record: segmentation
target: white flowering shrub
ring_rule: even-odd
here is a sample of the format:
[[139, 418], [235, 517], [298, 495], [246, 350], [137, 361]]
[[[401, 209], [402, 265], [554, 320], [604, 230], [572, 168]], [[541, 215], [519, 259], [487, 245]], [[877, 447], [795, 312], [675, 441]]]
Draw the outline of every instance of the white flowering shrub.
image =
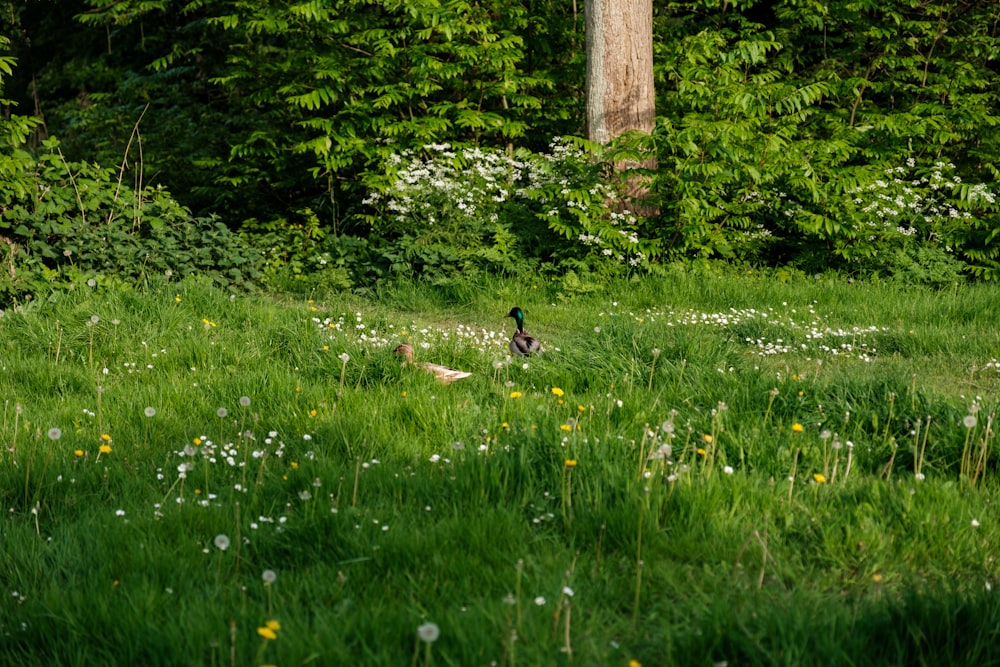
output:
[[[885, 240], [904, 243], [910, 240], [945, 244], [950, 252], [955, 241], [961, 238], [963, 231], [973, 218], [972, 211], [961, 209], [961, 202], [953, 200], [952, 194], [962, 181], [954, 172], [954, 164], [939, 161], [925, 174], [918, 173], [915, 159], [909, 158], [906, 165], [885, 170], [884, 176], [867, 185], [849, 189], [847, 193], [851, 198], [848, 213], [853, 220], [853, 229], [869, 243]], [[995, 204], [995, 196], [981, 183], [970, 190], [967, 197], [972, 203], [980, 199]]]
[[985, 184], [965, 185], [956, 173], [954, 164], [939, 160], [922, 168], [913, 157], [902, 165], [886, 169], [881, 177], [870, 183], [849, 189], [846, 194], [849, 199], [845, 208], [845, 223], [849, 224], [851, 233], [838, 250], [849, 259], [889, 273], [900, 279], [929, 283], [954, 282], [961, 279], [961, 272], [965, 265], [963, 250], [967, 246], [971, 234], [992, 216], [996, 220], [996, 196]]
[[782, 193], [774, 193], [769, 208], [775, 212], [777, 234], [786, 236], [805, 232], [801, 242], [806, 247], [813, 236], [826, 243], [832, 255], [846, 261], [846, 266], [864, 273], [876, 273], [902, 281], [939, 285], [963, 280], [965, 272], [996, 278], [984, 273], [997, 268], [997, 249], [990, 249], [1000, 217], [996, 194], [987, 184], [966, 184], [957, 174], [953, 163], [941, 159], [924, 166], [911, 156], [904, 164], [883, 169], [828, 200], [822, 214]]
[[611, 270], [644, 265], [648, 256], [640, 236], [639, 217], [614, 209], [615, 192], [600, 180], [600, 167], [586, 152], [563, 141], [555, 141], [545, 155], [522, 150], [510, 154], [502, 149], [429, 144], [420, 151], [406, 150], [389, 156], [384, 172], [367, 180], [368, 193], [363, 202], [372, 212], [365, 216], [381, 246], [382, 254], [392, 273], [419, 273], [432, 271], [442, 274], [480, 270], [518, 272], [535, 269], [544, 261]]
[[647, 267], [651, 258], [658, 256], [659, 243], [646, 227], [648, 221], [622, 204], [619, 188], [628, 185], [606, 180], [607, 164], [601, 157], [598, 146], [581, 141], [574, 145], [564, 141], [556, 141], [550, 147], [550, 153], [534, 157], [534, 167], [541, 175], [535, 179], [535, 187], [527, 194], [540, 206], [535, 215], [546, 221], [547, 226], [565, 240], [555, 258], [563, 263], [587, 270], [633, 269]]

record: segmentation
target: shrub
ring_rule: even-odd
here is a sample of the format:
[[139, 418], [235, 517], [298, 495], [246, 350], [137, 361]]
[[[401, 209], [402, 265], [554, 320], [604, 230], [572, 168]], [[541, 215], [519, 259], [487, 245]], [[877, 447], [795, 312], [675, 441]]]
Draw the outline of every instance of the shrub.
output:
[[[904, 164], [885, 168], [827, 201], [827, 207], [837, 224], [817, 227], [814, 242], [827, 243], [834, 256], [846, 261], [847, 266], [863, 274], [883, 274], [898, 280], [938, 286], [960, 281], [964, 270], [988, 277], [989, 258], [982, 253], [989, 250], [989, 239], [977, 234], [983, 228], [993, 229], [998, 211], [995, 194], [985, 184], [967, 185], [955, 172], [955, 165], [943, 159], [924, 164], [910, 156]], [[806, 208], [792, 200], [775, 197], [772, 201], [780, 217], [795, 219], [804, 215]], [[970, 259], [977, 263], [975, 268], [966, 263]]]
[[615, 190], [603, 182], [600, 158], [582, 141], [576, 146], [557, 139], [546, 155], [520, 150], [512, 154], [500, 149], [476, 147], [455, 148], [447, 144], [429, 144], [419, 153], [410, 149], [390, 156], [382, 173], [368, 179], [369, 193], [364, 202], [373, 212], [363, 217], [371, 224], [380, 256], [392, 274], [432, 274], [445, 277], [454, 272], [487, 271], [503, 273], [519, 273], [536, 269], [546, 262], [561, 262], [577, 268], [607, 272], [645, 265], [649, 249], [640, 235], [639, 218], [627, 211], [617, 211]]
[[90, 276], [105, 275], [133, 283], [144, 283], [154, 276], [178, 278], [194, 274], [206, 275], [217, 285], [247, 289], [259, 278], [259, 254], [235, 235], [216, 217], [194, 217], [161, 187], [128, 187], [113, 169], [85, 163], [66, 163], [58, 149], [58, 140], [50, 139], [44, 145], [44, 151], [36, 160], [22, 161], [16, 178], [0, 183], [0, 230], [5, 270], [0, 275], [0, 295], [16, 301], [55, 288], [66, 287]]
[[244, 223], [239, 235], [262, 253], [261, 281], [266, 287], [282, 291], [302, 293], [315, 289], [347, 289], [363, 282], [370, 267], [366, 239], [330, 233], [311, 209], [300, 211], [296, 222], [283, 219], [265, 222], [251, 220]]

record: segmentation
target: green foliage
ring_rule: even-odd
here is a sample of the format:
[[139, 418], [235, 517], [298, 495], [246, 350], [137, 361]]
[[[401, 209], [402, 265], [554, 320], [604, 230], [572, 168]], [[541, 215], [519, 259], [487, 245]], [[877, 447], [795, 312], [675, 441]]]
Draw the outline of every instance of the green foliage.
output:
[[[906, 132], [908, 149], [874, 138], [875, 128], [856, 125], [856, 107], [846, 125], [833, 123], [827, 108], [843, 99], [843, 83], [835, 73], [816, 71], [822, 78], [803, 82], [800, 62], [770, 33], [744, 26], [739, 38], [723, 30], [707, 30], [682, 40], [682, 48], [666, 58], [668, 116], [659, 121], [656, 134], [660, 168], [653, 179], [665, 223], [660, 232], [667, 251], [676, 256], [715, 256], [760, 263], [791, 263], [813, 273], [832, 267], [868, 274], [882, 274], [934, 284], [951, 283], [963, 269], [983, 277], [995, 276], [997, 252], [993, 232], [1000, 222], [993, 188], [982, 180], [984, 165], [960, 161], [972, 176], [967, 183], [949, 157], [965, 148], [969, 132], [944, 140], [940, 134], [929, 140], [903, 128], [916, 124], [912, 111], [882, 114], [882, 129], [892, 122], [901, 124], [892, 132]], [[995, 125], [993, 117], [983, 110], [982, 127]], [[872, 150], [872, 145], [883, 147], [881, 155]], [[967, 84], [978, 91], [979, 81]]]
[[538, 264], [532, 260], [544, 252], [544, 243], [535, 246], [530, 242], [540, 227], [524, 209], [524, 189], [533, 176], [531, 165], [522, 155], [512, 159], [501, 150], [485, 150], [477, 147], [453, 148], [446, 144], [427, 144], [421, 152], [406, 149], [387, 158], [384, 174], [368, 178], [370, 192], [364, 203], [372, 207], [374, 213], [364, 217], [382, 243], [379, 249], [391, 275], [404, 276], [426, 274], [434, 280], [446, 280], [461, 274], [483, 271], [515, 273], [533, 270]]
[[[288, 3], [241, 0], [81, 0], [81, 4], [5, 3], [13, 40], [0, 68], [20, 59], [4, 95], [45, 113], [47, 129], [60, 137], [69, 162], [144, 162], [148, 182], [163, 183], [199, 216], [216, 213], [271, 248], [269, 281], [302, 287], [316, 280], [334, 285], [371, 284], [388, 276], [425, 270], [443, 280], [451, 270], [518, 271], [547, 266], [598, 276], [676, 259], [724, 258], [737, 264], [785, 266], [784, 274], [835, 270], [946, 285], [957, 272], [992, 281], [1000, 277], [996, 203], [976, 196], [974, 186], [993, 193], [1000, 173], [1000, 93], [995, 10], [991, 4], [954, 0], [933, 3], [784, 0], [773, 2], [653, 2], [658, 124], [653, 137], [622, 137], [600, 155], [580, 141], [585, 157], [531, 163], [553, 176], [521, 202], [491, 208], [496, 216], [458, 226], [454, 240], [431, 238], [420, 219], [396, 229], [363, 201], [380, 183], [391, 155], [420, 154], [429, 143], [478, 148], [520, 160], [547, 152], [553, 137], [583, 134], [584, 38], [581, 8], [571, 3], [365, 0]], [[912, 158], [918, 181], [940, 163], [955, 165], [948, 177], [962, 179], [944, 192], [922, 194], [972, 217], [876, 229], [852, 201], [859, 188], [870, 188]], [[621, 185], [599, 164], [645, 163], [654, 153], [658, 164]], [[640, 208], [611, 200], [634, 187], [650, 192]], [[352, 250], [330, 256], [343, 270], [326, 271], [321, 261], [330, 244]], [[128, 145], [120, 130], [141, 118], [141, 142]], [[427, 195], [425, 202], [447, 216], [452, 199]], [[22, 121], [8, 121], [15, 140], [33, 129]], [[13, 175], [20, 155], [0, 167]]]
[[270, 289], [281, 292], [298, 293], [316, 289], [325, 290], [351, 288], [364, 279], [365, 273], [370, 271], [367, 244], [362, 238], [328, 233], [311, 210], [300, 211], [301, 223], [291, 223], [283, 219], [262, 223], [252, 220], [246, 221], [240, 234], [248, 243], [262, 253], [261, 284]]
[[213, 217], [195, 218], [161, 187], [131, 187], [121, 182], [122, 172], [92, 164], [65, 162], [56, 140], [48, 140], [37, 162], [32, 162], [13, 180], [0, 185], [0, 229], [3, 233], [5, 271], [0, 281], [0, 290], [5, 300], [17, 300], [103, 276], [133, 283], [199, 274], [222, 286], [247, 289], [258, 276], [256, 252], [241, 242], [226, 226]]
[[[716, 32], [707, 31], [684, 39], [667, 67], [673, 90], [667, 93], [668, 108], [676, 109], [677, 120], [661, 119], [656, 130], [659, 165], [654, 186], [660, 194], [665, 217], [673, 223], [661, 230], [667, 250], [679, 255], [754, 258], [754, 251], [769, 251], [775, 231], [782, 231], [781, 222], [771, 220], [767, 210], [790, 191], [796, 199], [812, 203], [822, 201], [827, 181], [856, 151], [840, 136], [818, 141], [801, 130], [817, 114], [820, 102], [831, 90], [826, 81], [802, 85], [781, 75], [785, 65], [771, 56], [783, 48], [769, 34], [733, 41]], [[813, 211], [802, 210], [798, 232], [815, 232], [822, 224]]]
[[613, 169], [612, 164], [628, 157], [626, 146], [631, 136], [627, 136], [612, 151], [582, 140], [563, 139], [552, 144], [549, 153], [534, 159], [539, 175], [529, 194], [541, 208], [536, 215], [564, 240], [552, 256], [560, 265], [573, 269], [610, 275], [648, 268], [651, 262], [659, 259], [660, 245], [650, 222], [629, 207], [639, 204], [628, 198], [631, 184], [609, 177]]
[[[226, 211], [234, 226], [245, 220], [288, 220], [290, 211], [312, 209], [325, 226], [340, 227], [364, 195], [354, 178], [388, 150], [380, 141], [392, 136], [396, 149], [437, 141], [498, 144], [526, 137], [536, 149], [546, 146], [553, 130], [579, 132], [579, 119], [573, 116], [583, 70], [582, 23], [568, 7], [537, 8], [500, 2], [371, 2], [355, 0], [302, 4], [181, 0], [104, 2], [88, 0], [89, 9], [77, 16], [87, 29], [73, 34], [72, 48], [92, 51], [75, 59], [54, 48], [42, 76], [43, 96], [61, 99], [47, 114], [71, 156], [88, 157], [86, 145], [120, 156], [120, 147], [106, 145], [109, 125], [134, 123], [145, 101], [149, 103], [144, 134], [151, 153], [146, 160], [157, 173], [170, 173], [169, 188], [197, 210]], [[66, 27], [46, 18], [26, 26], [36, 42]], [[542, 135], [527, 131], [538, 124], [547, 127]]]
[[837, 254], [868, 272], [876, 272], [881, 268], [904, 280], [936, 284], [958, 281], [964, 264], [960, 259], [978, 229], [995, 227], [1000, 215], [995, 194], [985, 184], [963, 185], [961, 178], [954, 174], [955, 164], [940, 161], [928, 166], [918, 165], [915, 159], [909, 158], [905, 165], [887, 169], [881, 177], [848, 190], [837, 208], [842, 211], [843, 226], [826, 237], [833, 245]]
[[[253, 2], [226, 2], [208, 24], [233, 36], [226, 66], [211, 78], [239, 110], [242, 126], [230, 139], [231, 148], [221, 185], [243, 188], [263, 180], [284, 188], [310, 174], [327, 198], [307, 204], [328, 220], [339, 218], [331, 204], [360, 195], [342, 175], [358, 173], [372, 161], [397, 148], [444, 140], [503, 142], [524, 135], [527, 127], [520, 114], [539, 105], [531, 90], [546, 84], [518, 70], [524, 44], [513, 31], [525, 21], [523, 8], [456, 1], [446, 3], [344, 0], [325, 4], [284, 5]], [[392, 139], [392, 149], [383, 140]]]
[[[0, 116], [0, 181], [23, 197], [28, 194], [30, 186], [23, 177], [23, 171], [31, 162], [31, 155], [22, 148], [25, 141], [34, 129], [40, 125], [40, 119], [9, 113]], [[0, 94], [6, 94], [10, 77], [13, 73], [17, 59], [3, 53], [0, 57]], [[10, 39], [0, 34], [0, 52], [10, 49]], [[8, 109], [16, 104], [13, 100], [0, 97], [0, 106]]]
[[556, 140], [545, 154], [522, 149], [511, 155], [504, 150], [429, 144], [419, 153], [410, 149], [388, 156], [384, 174], [368, 178], [370, 193], [364, 201], [375, 212], [364, 217], [382, 243], [380, 250], [392, 274], [426, 273], [438, 280], [473, 271], [513, 274], [535, 271], [540, 265], [553, 263], [574, 269], [611, 275], [646, 265], [656, 245], [639, 235], [643, 233], [638, 216], [626, 210], [619, 211], [617, 191], [602, 180], [605, 168], [592, 145]]

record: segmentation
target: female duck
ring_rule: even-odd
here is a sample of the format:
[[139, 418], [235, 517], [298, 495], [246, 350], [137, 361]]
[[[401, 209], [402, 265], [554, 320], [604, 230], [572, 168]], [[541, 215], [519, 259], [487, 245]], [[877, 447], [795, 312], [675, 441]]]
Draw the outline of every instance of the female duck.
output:
[[433, 373], [440, 382], [447, 384], [471, 376], [471, 373], [452, 369], [441, 365], [423, 362], [413, 363], [413, 349], [410, 344], [405, 342], [395, 347], [394, 353], [404, 357], [405, 362], [429, 372]]
[[524, 331], [524, 315], [522, 310], [518, 307], [513, 307], [506, 316], [514, 319], [517, 326], [517, 330], [514, 334], [509, 344], [509, 348], [512, 353], [517, 356], [527, 356], [541, 351], [541, 345], [538, 340]]

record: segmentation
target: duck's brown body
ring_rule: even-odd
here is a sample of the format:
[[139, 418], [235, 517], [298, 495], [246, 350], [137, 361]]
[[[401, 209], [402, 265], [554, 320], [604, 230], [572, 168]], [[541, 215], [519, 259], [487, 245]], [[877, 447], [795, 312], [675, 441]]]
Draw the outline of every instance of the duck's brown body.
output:
[[512, 353], [517, 356], [528, 356], [542, 351], [540, 341], [524, 331], [524, 315], [522, 311], [519, 307], [514, 307], [506, 316], [515, 319], [517, 330], [513, 336], [509, 344], [509, 348]]
[[413, 361], [413, 349], [411, 345], [407, 343], [402, 343], [395, 348], [394, 352], [404, 357], [407, 363], [423, 370], [433, 373], [438, 380], [443, 383], [449, 384], [455, 381], [469, 377], [473, 373], [452, 369], [441, 365], [430, 363]]

